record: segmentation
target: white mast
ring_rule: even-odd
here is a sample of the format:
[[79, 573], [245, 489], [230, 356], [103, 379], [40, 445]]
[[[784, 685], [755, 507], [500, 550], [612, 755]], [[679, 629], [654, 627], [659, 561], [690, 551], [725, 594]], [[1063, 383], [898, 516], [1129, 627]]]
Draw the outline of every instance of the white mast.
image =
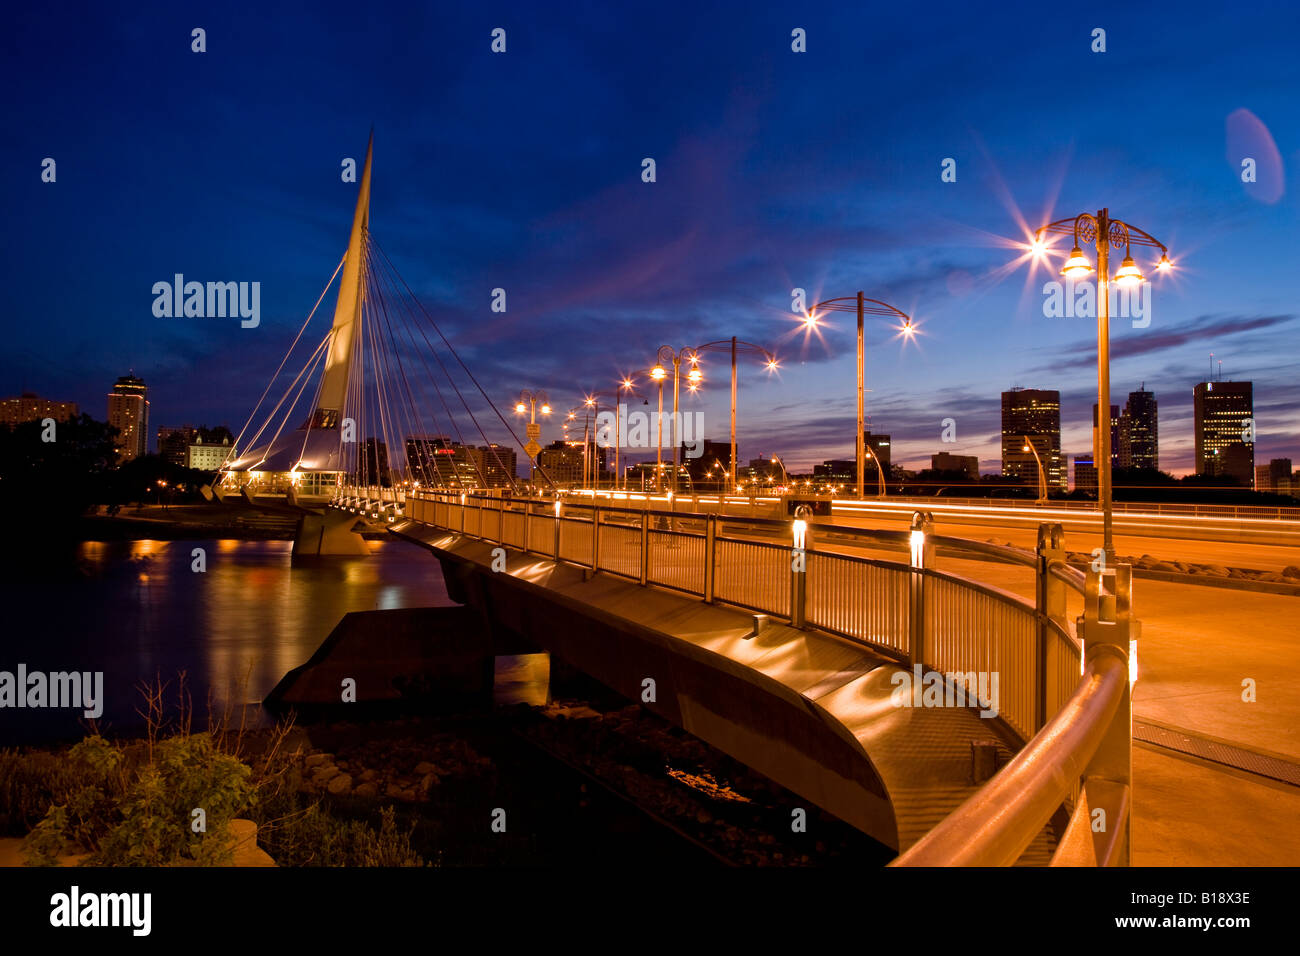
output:
[[368, 146], [332, 325], [331, 338], [320, 394], [319, 404], [310, 425], [311, 429], [339, 427], [347, 390], [354, 335], [359, 319], [363, 296], [362, 273], [364, 266], [363, 240], [368, 227], [368, 218], [373, 140], [373, 131]]

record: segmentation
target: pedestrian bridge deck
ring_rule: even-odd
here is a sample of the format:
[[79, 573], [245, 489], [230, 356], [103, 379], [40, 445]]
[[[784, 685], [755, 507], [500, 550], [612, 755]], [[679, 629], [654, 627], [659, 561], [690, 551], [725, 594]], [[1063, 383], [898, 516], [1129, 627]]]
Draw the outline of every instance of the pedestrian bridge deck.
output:
[[[459, 580], [469, 603], [479, 606], [494, 627], [506, 626], [637, 700], [646, 677], [655, 678], [657, 701], [647, 705], [692, 733], [891, 846], [904, 851], [980, 788], [972, 779], [972, 740], [995, 740], [1003, 760], [1022, 744], [999, 719], [982, 718], [970, 707], [914, 707], [893, 705], [891, 676], [906, 668], [867, 646], [813, 628], [797, 629], [772, 619], [755, 635], [753, 613], [711, 603], [664, 588], [648, 586], [507, 548], [505, 571], [491, 571], [494, 545], [408, 519], [390, 527], [395, 534], [425, 546], [442, 560], [451, 590]], [[1021, 857], [1021, 863], [1046, 865], [1056, 842], [1048, 826]], [[604, 632], [597, 641], [586, 636], [578, 618], [602, 622]], [[622, 646], [610, 646], [610, 630], [629, 638]], [[844, 785], [856, 778], [861, 787]]]

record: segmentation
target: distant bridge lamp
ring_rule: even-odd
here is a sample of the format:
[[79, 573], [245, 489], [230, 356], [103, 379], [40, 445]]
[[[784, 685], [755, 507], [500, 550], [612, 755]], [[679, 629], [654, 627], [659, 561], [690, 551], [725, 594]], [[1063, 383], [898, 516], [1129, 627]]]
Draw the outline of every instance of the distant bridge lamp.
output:
[[857, 434], [856, 439], [857, 495], [859, 499], [864, 498], [865, 476], [865, 437], [864, 389], [865, 369], [864, 318], [866, 314], [881, 315], [903, 320], [897, 332], [909, 340], [916, 332], [910, 316], [893, 306], [879, 300], [867, 298], [860, 290], [855, 297], [844, 297], [831, 299], [820, 302], [808, 309], [803, 320], [805, 327], [811, 331], [818, 327], [819, 311], [857, 312]]

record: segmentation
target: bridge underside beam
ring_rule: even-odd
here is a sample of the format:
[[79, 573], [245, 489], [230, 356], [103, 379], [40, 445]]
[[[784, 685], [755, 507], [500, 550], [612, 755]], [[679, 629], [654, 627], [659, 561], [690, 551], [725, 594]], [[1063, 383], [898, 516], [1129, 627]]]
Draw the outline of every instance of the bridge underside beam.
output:
[[357, 515], [327, 508], [322, 514], [306, 513], [300, 518], [293, 549], [293, 556], [333, 555], [368, 555], [369, 551], [366, 541], [361, 535], [352, 530], [358, 520]]

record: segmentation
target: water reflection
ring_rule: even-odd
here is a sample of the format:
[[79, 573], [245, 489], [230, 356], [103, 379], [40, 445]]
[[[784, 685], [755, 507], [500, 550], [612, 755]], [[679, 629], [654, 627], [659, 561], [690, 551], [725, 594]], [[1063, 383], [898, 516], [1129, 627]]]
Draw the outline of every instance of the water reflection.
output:
[[[20, 661], [31, 671], [104, 670], [105, 726], [124, 730], [140, 724], [138, 685], [159, 677], [174, 684], [182, 669], [200, 721], [205, 721], [209, 694], [218, 713], [228, 704], [260, 701], [286, 671], [305, 662], [344, 615], [351, 611], [450, 604], [436, 560], [418, 547], [394, 541], [371, 541], [369, 557], [316, 558], [308, 562], [293, 562], [290, 541], [87, 541], [72, 559], [10, 573], [0, 584], [11, 624], [0, 646], [0, 669], [12, 671]], [[0, 710], [0, 746], [78, 735], [79, 711], [8, 709]], [[194, 548], [205, 549], [206, 572], [192, 571]]]

